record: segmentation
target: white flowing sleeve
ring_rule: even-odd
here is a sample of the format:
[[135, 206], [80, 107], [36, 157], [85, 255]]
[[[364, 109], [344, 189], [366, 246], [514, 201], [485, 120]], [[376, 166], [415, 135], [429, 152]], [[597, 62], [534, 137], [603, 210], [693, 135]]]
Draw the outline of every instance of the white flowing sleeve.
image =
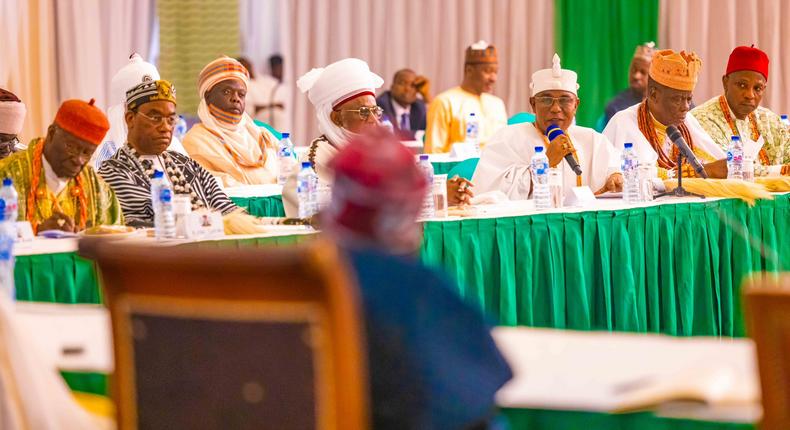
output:
[[494, 134], [483, 150], [472, 181], [475, 187], [475, 193], [480, 194], [485, 192], [498, 190], [504, 193], [512, 200], [529, 199], [531, 191], [531, 171], [529, 161], [533, 150], [524, 138], [519, 138], [518, 133], [512, 131], [512, 127], [507, 127]]

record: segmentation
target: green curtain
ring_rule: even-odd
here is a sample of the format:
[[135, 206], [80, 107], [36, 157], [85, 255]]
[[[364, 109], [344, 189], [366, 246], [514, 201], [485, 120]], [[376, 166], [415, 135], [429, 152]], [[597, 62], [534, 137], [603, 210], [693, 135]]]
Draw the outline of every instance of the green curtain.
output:
[[650, 41], [657, 41], [659, 9], [657, 0], [555, 0], [555, 43], [564, 68], [577, 71], [579, 80], [579, 96], [581, 103], [576, 118], [578, 125], [594, 127], [599, 117], [603, 115], [606, 102], [616, 94], [628, 87], [628, 70], [636, 45]]
[[172, 82], [178, 90], [178, 112], [195, 115], [200, 98], [197, 89], [197, 82], [199, 73], [205, 65], [222, 55], [238, 56], [240, 51], [239, 18], [239, 0], [157, 0], [157, 9], [160, 25], [160, 48], [159, 69], [162, 77]]

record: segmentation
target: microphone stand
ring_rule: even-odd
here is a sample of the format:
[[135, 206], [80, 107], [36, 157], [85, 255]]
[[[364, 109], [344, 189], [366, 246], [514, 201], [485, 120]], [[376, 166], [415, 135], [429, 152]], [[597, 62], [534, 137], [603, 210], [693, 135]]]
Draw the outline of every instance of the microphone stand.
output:
[[664, 196], [685, 197], [697, 197], [705, 199], [705, 196], [687, 191], [682, 186], [682, 167], [683, 151], [678, 151], [677, 172], [678, 185], [674, 190], [661, 193], [654, 196], [654, 198], [659, 198]]

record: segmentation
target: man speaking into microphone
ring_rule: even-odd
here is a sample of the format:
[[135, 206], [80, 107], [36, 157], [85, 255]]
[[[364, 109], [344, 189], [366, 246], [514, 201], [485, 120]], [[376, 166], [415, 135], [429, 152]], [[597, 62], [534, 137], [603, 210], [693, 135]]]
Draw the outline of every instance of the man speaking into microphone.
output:
[[532, 174], [530, 165], [536, 146], [544, 146], [550, 167], [561, 168], [564, 191], [577, 186], [587, 186], [597, 194], [609, 191], [622, 191], [623, 178], [620, 172], [619, 153], [603, 135], [590, 128], [572, 125], [579, 104], [577, 76], [575, 72], [561, 68], [559, 55], [554, 54], [552, 68], [537, 71], [532, 75], [530, 104], [536, 117], [535, 123], [514, 124], [501, 129], [491, 138], [483, 151], [473, 178], [476, 194], [494, 190], [502, 191], [512, 199], [531, 199]]

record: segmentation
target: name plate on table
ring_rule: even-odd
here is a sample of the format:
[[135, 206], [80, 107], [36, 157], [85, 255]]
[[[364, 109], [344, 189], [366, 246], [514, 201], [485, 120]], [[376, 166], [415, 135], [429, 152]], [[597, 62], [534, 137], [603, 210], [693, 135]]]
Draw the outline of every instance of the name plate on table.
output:
[[461, 160], [472, 158], [476, 158], [480, 156], [474, 144], [463, 142], [459, 143], [453, 143], [451, 151], [451, 157]]
[[210, 239], [219, 238], [224, 236], [224, 226], [222, 216], [219, 212], [193, 212], [185, 215], [185, 230], [187, 238], [192, 239]]
[[585, 207], [589, 206], [596, 201], [595, 195], [588, 186], [583, 186], [581, 187], [574, 187], [570, 189], [566, 196], [564, 203], [565, 207]]

